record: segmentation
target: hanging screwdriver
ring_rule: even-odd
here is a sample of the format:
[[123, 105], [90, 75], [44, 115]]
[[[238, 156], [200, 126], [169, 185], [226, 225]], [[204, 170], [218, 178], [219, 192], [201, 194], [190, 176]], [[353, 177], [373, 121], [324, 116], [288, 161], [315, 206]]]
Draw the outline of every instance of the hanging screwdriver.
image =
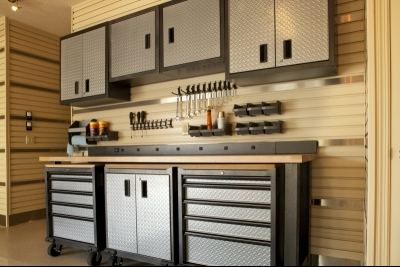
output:
[[130, 121], [131, 135], [131, 140], [133, 136], [132, 137], [134, 125], [134, 113], [132, 112], [131, 111], [129, 115]]
[[144, 125], [145, 121], [145, 111], [142, 111], [141, 114], [141, 124], [142, 134], [141, 138], [143, 138], [143, 131], [145, 127], [145, 123]]
[[139, 127], [141, 120], [141, 114], [139, 111], [137, 114], [137, 130], [139, 134]]

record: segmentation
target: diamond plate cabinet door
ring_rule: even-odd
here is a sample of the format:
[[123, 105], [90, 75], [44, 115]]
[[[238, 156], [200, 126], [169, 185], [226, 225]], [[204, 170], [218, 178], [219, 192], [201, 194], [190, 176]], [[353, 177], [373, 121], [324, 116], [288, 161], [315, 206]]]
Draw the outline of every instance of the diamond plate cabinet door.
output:
[[[283, 66], [301, 64], [312, 62], [323, 61], [329, 59], [329, 27], [328, 4], [328, 0], [276, 0], [276, 49], [277, 67]], [[292, 51], [286, 51], [290, 49]]]
[[[224, 0], [179, 0], [168, 3], [161, 6], [161, 34], [162, 38], [161, 43], [162, 48], [161, 65], [161, 71], [166, 74], [178, 78], [192, 77], [224, 71]], [[173, 71], [180, 69], [180, 72]]]
[[79, 35], [62, 41], [61, 42], [61, 101], [74, 99], [82, 97], [82, 90], [83, 86], [82, 77], [82, 51], [83, 39], [81, 35]]
[[275, 13], [274, 8], [275, 4], [275, 0], [252, 0], [248, 1], [236, 0], [229, 0], [229, 29], [230, 33], [229, 38], [229, 55], [230, 53], [229, 69], [230, 73], [237, 73], [270, 68], [275, 67]]
[[106, 173], [106, 224], [107, 244], [107, 248], [133, 253], [137, 253], [137, 244], [136, 240], [137, 236], [136, 229], [136, 205], [135, 184], [136, 182], [134, 174], [114, 174]]
[[138, 254], [170, 261], [171, 259], [171, 235], [170, 198], [170, 179], [169, 175], [136, 175], [136, 182], [137, 214], [137, 232]]
[[84, 85], [83, 96], [86, 97], [97, 95], [101, 95], [105, 94], [106, 88], [105, 89], [106, 81], [106, 27], [101, 27], [101, 28], [88, 32], [83, 35], [83, 77]]

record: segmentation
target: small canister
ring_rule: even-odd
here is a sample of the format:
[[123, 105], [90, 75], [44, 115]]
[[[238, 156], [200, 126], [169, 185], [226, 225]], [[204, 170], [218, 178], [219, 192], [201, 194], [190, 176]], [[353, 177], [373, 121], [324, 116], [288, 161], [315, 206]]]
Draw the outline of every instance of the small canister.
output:
[[90, 123], [90, 136], [97, 136], [98, 134], [98, 127], [99, 127], [98, 123], [96, 119], [92, 119]]
[[100, 136], [105, 135], [108, 133], [108, 125], [106, 121], [104, 121], [100, 120], [98, 124], [99, 126], [98, 125], [99, 129], [99, 134]]
[[218, 129], [223, 130], [225, 129], [225, 116], [224, 112], [219, 112], [218, 117]]

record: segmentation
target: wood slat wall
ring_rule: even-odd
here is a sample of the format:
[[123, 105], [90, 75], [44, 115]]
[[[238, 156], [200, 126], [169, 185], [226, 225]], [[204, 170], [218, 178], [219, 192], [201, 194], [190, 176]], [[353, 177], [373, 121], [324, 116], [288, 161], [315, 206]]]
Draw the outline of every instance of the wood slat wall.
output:
[[[45, 208], [44, 171], [44, 164], [37, 159], [42, 155], [55, 156], [65, 155], [65, 152], [39, 152], [38, 149], [51, 150], [66, 150], [67, 142], [67, 130], [70, 125], [70, 107], [59, 105], [59, 92], [60, 88], [59, 79], [60, 64], [59, 66], [60, 48], [59, 37], [13, 20], [9, 20], [10, 56], [9, 70], [11, 83], [10, 90], [9, 104], [11, 118], [9, 127], [10, 137], [10, 179], [11, 183], [10, 194], [10, 215], [43, 209]], [[32, 132], [26, 132], [25, 111], [31, 111], [34, 119]], [[35, 137], [35, 144], [26, 144], [26, 136]], [[30, 184], [20, 185], [21, 182], [29, 182]]]
[[[74, 115], [72, 120], [89, 120], [94, 118], [108, 121], [112, 130], [119, 131], [119, 142], [99, 142], [99, 146], [120, 145], [240, 142], [255, 142], [288, 140], [365, 139], [365, 83], [360, 83], [330, 86], [318, 88], [256, 94], [237, 97], [219, 109], [225, 112], [230, 123], [270, 120], [284, 120], [284, 134], [278, 135], [240, 136], [235, 134], [231, 137], [195, 138], [181, 135], [181, 123], [174, 122], [174, 129], [147, 131], [142, 139], [141, 133], [135, 132], [132, 140], [128, 116], [129, 112], [147, 111], [147, 120], [175, 118], [176, 104], [169, 104], [120, 109]], [[331, 146], [319, 148], [318, 159], [312, 163], [312, 198], [353, 202], [364, 201], [365, 191], [365, 146]], [[364, 208], [358, 208], [333, 206], [329, 207], [312, 206], [311, 254], [364, 261]], [[105, 21], [113, 19], [167, 1], [145, 0], [106, 0], [102, 1], [88, 0], [72, 8], [72, 31], [75, 32]], [[338, 76], [365, 75], [365, 34], [364, 19], [336, 25], [336, 46], [338, 53]], [[131, 89], [131, 102], [169, 97], [178, 86], [185, 87], [190, 84], [224, 80], [224, 73], [183, 80], [179, 80], [134, 88]], [[232, 112], [233, 104], [259, 103], [262, 101], [271, 102], [281, 100], [283, 113], [281, 116], [274, 115], [269, 117], [235, 118]], [[364, 13], [364, 0], [337, 0], [336, 5], [336, 15]], [[192, 125], [206, 124], [206, 115], [187, 121]]]
[[0, 17], [0, 215], [7, 215], [7, 186], [6, 188], [7, 180], [7, 160], [5, 151], [6, 149], [6, 83], [5, 85], [6, 79], [6, 34], [5, 36], [6, 28], [6, 17]]

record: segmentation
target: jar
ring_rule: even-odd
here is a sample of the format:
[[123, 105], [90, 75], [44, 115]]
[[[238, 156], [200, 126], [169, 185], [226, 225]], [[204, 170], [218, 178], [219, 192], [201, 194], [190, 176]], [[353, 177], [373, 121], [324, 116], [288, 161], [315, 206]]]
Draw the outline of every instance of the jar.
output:
[[219, 112], [218, 117], [218, 129], [223, 130], [225, 129], [225, 116], [224, 112]]
[[105, 135], [108, 133], [108, 125], [106, 121], [101, 121], [101, 119], [98, 123], [98, 130], [99, 128], [98, 132], [100, 136]]
[[96, 119], [92, 119], [90, 123], [90, 135], [91, 137], [99, 135], [98, 134], [98, 123]]

